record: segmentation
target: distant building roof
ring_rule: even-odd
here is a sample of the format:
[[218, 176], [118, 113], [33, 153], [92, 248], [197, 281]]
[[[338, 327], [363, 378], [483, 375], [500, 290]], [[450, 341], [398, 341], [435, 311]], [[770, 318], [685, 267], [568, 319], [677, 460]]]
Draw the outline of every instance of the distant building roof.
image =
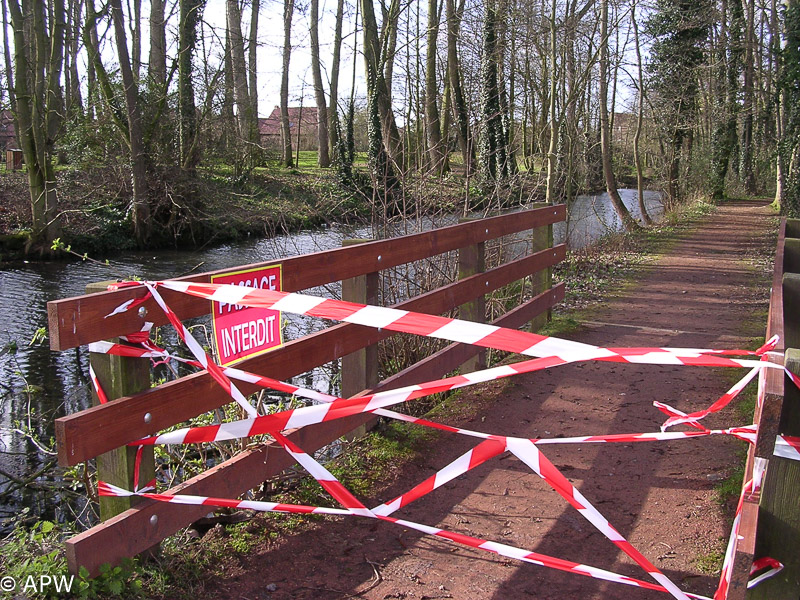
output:
[[[307, 107], [288, 107], [290, 131], [296, 135], [298, 124], [299, 122], [301, 128], [300, 135], [316, 135], [318, 123], [318, 115], [317, 108], [313, 106]], [[269, 117], [263, 118], [259, 118], [259, 131], [261, 136], [275, 136], [279, 137], [281, 134], [281, 120], [280, 107], [276, 105]]]

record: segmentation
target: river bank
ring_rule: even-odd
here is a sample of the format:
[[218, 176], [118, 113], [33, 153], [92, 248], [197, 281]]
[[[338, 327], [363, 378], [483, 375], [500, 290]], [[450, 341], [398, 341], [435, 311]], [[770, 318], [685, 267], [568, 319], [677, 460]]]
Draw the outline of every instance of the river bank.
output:
[[[61, 242], [79, 255], [86, 254], [93, 257], [113, 256], [132, 250], [175, 248], [194, 250], [231, 243], [254, 237], [267, 237], [335, 224], [353, 225], [458, 212], [502, 210], [537, 200], [542, 192], [522, 179], [510, 186], [487, 193], [476, 187], [470, 187], [465, 195], [463, 180], [455, 175], [438, 179], [419, 176], [406, 178], [394, 193], [389, 206], [373, 192], [366, 174], [361, 172], [345, 185], [335, 170], [314, 168], [307, 165], [299, 169], [283, 169], [272, 166], [256, 168], [248, 176], [236, 176], [225, 165], [200, 169], [193, 178], [173, 172], [150, 173], [151, 234], [145, 249], [136, 246], [130, 215], [130, 182], [121, 178], [121, 172], [111, 168], [96, 168], [89, 171], [63, 168], [57, 172]], [[0, 207], [0, 262], [36, 258], [38, 254], [24, 255], [31, 226], [30, 205], [26, 175], [21, 172], [0, 172], [0, 195], [7, 199]], [[46, 254], [42, 258], [64, 257], [64, 253]]]

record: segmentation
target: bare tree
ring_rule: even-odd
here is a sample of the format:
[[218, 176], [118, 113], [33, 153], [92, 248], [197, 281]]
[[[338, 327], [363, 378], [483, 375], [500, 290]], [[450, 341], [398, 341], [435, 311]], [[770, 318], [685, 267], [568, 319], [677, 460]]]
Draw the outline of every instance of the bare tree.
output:
[[197, 26], [203, 6], [202, 0], [180, 0], [179, 5], [180, 18], [179, 23], [179, 40], [178, 49], [179, 137], [180, 163], [181, 169], [191, 172], [195, 169], [199, 159], [196, 149], [196, 112], [194, 86], [192, 81], [193, 67], [192, 63], [197, 37]]
[[167, 72], [166, 45], [166, 24], [164, 0], [150, 0], [150, 17], [149, 21], [150, 35], [148, 77], [150, 89], [162, 94], [166, 86]]
[[[251, 14], [248, 47], [248, 76], [249, 96], [253, 122], [251, 126], [258, 130], [258, 101], [257, 68], [258, 30], [259, 24], [260, 0], [251, 0]], [[252, 138], [251, 141], [258, 141], [258, 137], [251, 134]]]
[[475, 156], [475, 150], [469, 126], [469, 117], [462, 87], [462, 76], [457, 46], [458, 36], [464, 8], [464, 0], [461, 0], [457, 10], [455, 6], [455, 0], [445, 0], [446, 4], [447, 34], [447, 75], [450, 88], [452, 110], [457, 124], [457, 134], [459, 146], [466, 171], [467, 179], [474, 170]]
[[443, 144], [438, 105], [438, 90], [436, 74], [437, 40], [439, 31], [440, 11], [441, 5], [435, 0], [428, 0], [428, 19], [425, 82], [425, 114], [427, 134], [427, 142], [430, 164], [432, 172], [441, 175], [449, 169], [446, 144]]
[[319, 0], [311, 0], [310, 22], [311, 54], [311, 64], [318, 119], [318, 167], [325, 168], [330, 167], [328, 120], [328, 105], [326, 101], [322, 78], [320, 63], [319, 27]]
[[226, 19], [227, 27], [230, 37], [230, 46], [235, 105], [237, 110], [237, 118], [238, 132], [241, 142], [246, 145], [245, 155], [249, 155], [250, 151], [249, 144], [256, 141], [257, 133], [257, 118], [248, 87], [248, 71], [245, 58], [245, 48], [241, 25], [241, 12], [238, 0], [226, 0]]
[[620, 197], [612, 164], [612, 156], [611, 135], [608, 111], [608, 87], [609, 69], [608, 46], [608, 0], [601, 0], [601, 31], [599, 67], [600, 67], [599, 83], [600, 105], [601, 139], [601, 145], [603, 172], [607, 192], [612, 205], [626, 230], [634, 229], [636, 224]]
[[280, 95], [281, 129], [282, 153], [281, 161], [284, 166], [289, 167], [293, 167], [293, 162], [291, 136], [288, 107], [289, 83], [289, 68], [291, 53], [291, 25], [294, 8], [294, 0], [284, 0], [284, 39], [282, 59], [282, 71]]
[[32, 230], [27, 249], [37, 248], [47, 252], [50, 243], [60, 235], [60, 228], [52, 153], [63, 122], [64, 104], [60, 84], [63, 66], [63, 53], [65, 34], [65, 6], [63, 0], [51, 0], [48, 6], [43, 0], [35, 0], [25, 5], [25, 14], [18, 0], [9, 0], [8, 6], [14, 33], [14, 87], [16, 130], [26, 163], [32, 211]]
[[631, 9], [631, 20], [634, 31], [634, 43], [637, 60], [637, 72], [638, 76], [637, 83], [638, 96], [637, 105], [637, 122], [636, 131], [634, 135], [633, 146], [634, 159], [637, 176], [637, 199], [640, 212], [645, 225], [652, 225], [652, 220], [647, 211], [644, 200], [644, 179], [640, 148], [641, 135], [643, 130], [644, 110], [644, 79], [641, 49], [639, 37], [639, 30], [636, 18], [636, 10], [637, 2], [634, 0]]
[[329, 157], [335, 157], [338, 153], [340, 129], [338, 107], [338, 88], [342, 39], [343, 18], [344, 10], [344, 0], [337, 0], [337, 5], [335, 21], [334, 39], [330, 72], [330, 85], [328, 111]]

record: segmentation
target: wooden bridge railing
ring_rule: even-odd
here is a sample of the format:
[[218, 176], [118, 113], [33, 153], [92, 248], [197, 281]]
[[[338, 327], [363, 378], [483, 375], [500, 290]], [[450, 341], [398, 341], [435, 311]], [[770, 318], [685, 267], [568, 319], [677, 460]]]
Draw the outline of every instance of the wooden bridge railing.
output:
[[[484, 242], [531, 229], [547, 228], [565, 219], [565, 207], [549, 206], [468, 222], [408, 236], [370, 242], [223, 271], [192, 275], [182, 280], [210, 282], [212, 275], [281, 263], [284, 291], [299, 291], [333, 282], [365, 277], [372, 282], [382, 270], [460, 249], [463, 256], [480, 256]], [[126, 444], [230, 403], [231, 399], [204, 371], [135, 393], [127, 384], [113, 385], [117, 399], [56, 420], [59, 463], [67, 467], [112, 452], [126, 454]], [[144, 500], [67, 541], [67, 560], [72, 573], [84, 566], [93, 576], [104, 563], [117, 564], [122, 558], [137, 555], [206, 514], [209, 509]], [[140, 308], [108, 319], [103, 318], [126, 300], [143, 297], [146, 290], [136, 287], [90, 294], [48, 303], [51, 349], [63, 350], [140, 331], [145, 320], [164, 325], [168, 320], [151, 299]], [[276, 350], [241, 361], [236, 367], [283, 381], [373, 345], [392, 334], [353, 324], [339, 324], [289, 342]], [[462, 279], [399, 303], [398, 308], [438, 314], [473, 302], [502, 287], [526, 277], [550, 269], [565, 256], [565, 245], [544, 249], [485, 271], [478, 260], [461, 267]], [[268, 443], [245, 451], [166, 492], [236, 497], [295, 463], [278, 445]], [[452, 344], [379, 383], [373, 390], [388, 389], [439, 378], [454, 370], [480, 351], [476, 346]], [[364, 414], [305, 427], [288, 436], [310, 453], [369, 421], [372, 416]], [[493, 321], [497, 325], [517, 328], [546, 312], [564, 296], [563, 283], [552, 287], [548, 280], [547, 289]], [[163, 298], [182, 320], [210, 313], [208, 301], [164, 290]], [[120, 456], [110, 462], [118, 480], [109, 482], [132, 488], [130, 457]], [[239, 388], [246, 394], [257, 391], [257, 387], [243, 383]], [[348, 289], [365, 290], [370, 286], [350, 285]]]
[[[760, 493], [746, 495], [741, 519], [740, 534], [736, 551], [731, 586], [728, 598], [732, 600], [743, 598], [762, 599], [797, 598], [800, 593], [800, 493], [800, 462], [772, 455], [777, 434], [800, 436], [800, 393], [783, 372], [774, 368], [764, 371], [764, 401], [761, 410], [757, 407], [754, 422], [760, 425], [755, 445], [750, 447], [745, 470], [744, 482], [751, 480], [757, 460], [767, 467]], [[768, 358], [785, 366], [794, 373], [800, 373], [800, 315], [796, 310], [800, 303], [800, 238], [800, 219], [782, 219], [777, 244], [766, 333], [767, 340], [777, 334], [780, 338], [779, 345]], [[784, 570], [751, 590], [746, 589], [753, 558], [771, 557], [784, 563]]]

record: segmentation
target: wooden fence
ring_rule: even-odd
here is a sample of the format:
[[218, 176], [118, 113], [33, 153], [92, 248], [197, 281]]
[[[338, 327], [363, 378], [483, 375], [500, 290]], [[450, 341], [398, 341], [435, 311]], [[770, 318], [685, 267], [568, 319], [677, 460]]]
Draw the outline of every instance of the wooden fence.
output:
[[[776, 436], [780, 434], [800, 436], [800, 393], [781, 369], [766, 369], [764, 373], [764, 401], [761, 408], [757, 407], [754, 422], [759, 424], [756, 443], [749, 448], [744, 478], [745, 483], [752, 479], [756, 460], [767, 466], [761, 493], [747, 494], [744, 499], [739, 538], [735, 556], [729, 599], [796, 599], [800, 594], [800, 462], [773, 455]], [[779, 346], [767, 357], [772, 361], [784, 365], [794, 373], [800, 373], [800, 317], [800, 219], [782, 219], [776, 251], [766, 334], [767, 340], [777, 334], [780, 338]], [[784, 563], [783, 571], [748, 591], [746, 587], [753, 559], [771, 557]]]
[[[552, 240], [552, 224], [565, 220], [563, 204], [472, 221], [417, 234], [370, 242], [211, 273], [192, 275], [181, 280], [209, 282], [213, 275], [281, 263], [284, 291], [298, 291], [342, 280], [344, 300], [372, 302], [381, 271], [458, 250], [460, 280], [403, 301], [395, 307], [438, 315], [458, 307], [474, 321], [482, 317], [484, 295], [536, 273], [537, 295], [502, 315], [493, 324], [516, 328], [548, 312], [564, 295], [563, 284], [552, 286], [548, 271], [565, 256], [565, 246], [538, 245], [541, 250], [485, 271], [483, 263], [484, 245], [487, 241], [533, 229], [534, 240]], [[59, 465], [72, 466], [97, 457], [100, 476], [110, 482], [130, 489], [133, 485], [133, 451], [127, 444], [227, 404], [232, 398], [204, 371], [151, 388], [148, 360], [91, 354], [92, 365], [111, 401], [56, 420]], [[284, 381], [342, 357], [343, 361], [343, 389], [348, 396], [369, 387], [376, 391], [437, 379], [460, 367], [482, 351], [479, 347], [463, 344], [450, 345], [377, 384], [373, 346], [393, 334], [353, 324], [339, 324], [289, 342], [278, 349], [240, 362], [238, 368]], [[205, 507], [182, 506], [142, 499], [129, 508], [130, 499], [102, 498], [100, 524], [66, 541], [69, 569], [75, 574], [82, 565], [94, 576], [104, 562], [113, 564], [145, 551], [209, 512]], [[139, 287], [100, 292], [48, 303], [51, 349], [62, 350], [138, 332], [146, 320], [162, 326], [168, 320], [151, 299], [138, 308], [106, 321], [105, 316], [127, 300], [143, 297], [146, 290]], [[268, 443], [244, 451], [166, 492], [235, 498], [292, 465], [295, 461], [277, 444]], [[309, 453], [367, 423], [372, 416], [364, 414], [305, 427], [287, 435]], [[163, 298], [182, 320], [209, 314], [208, 301], [164, 290]], [[147, 481], [154, 469], [152, 454], [145, 461], [140, 481]], [[239, 388], [246, 394], [258, 391], [254, 385], [242, 384]]]

